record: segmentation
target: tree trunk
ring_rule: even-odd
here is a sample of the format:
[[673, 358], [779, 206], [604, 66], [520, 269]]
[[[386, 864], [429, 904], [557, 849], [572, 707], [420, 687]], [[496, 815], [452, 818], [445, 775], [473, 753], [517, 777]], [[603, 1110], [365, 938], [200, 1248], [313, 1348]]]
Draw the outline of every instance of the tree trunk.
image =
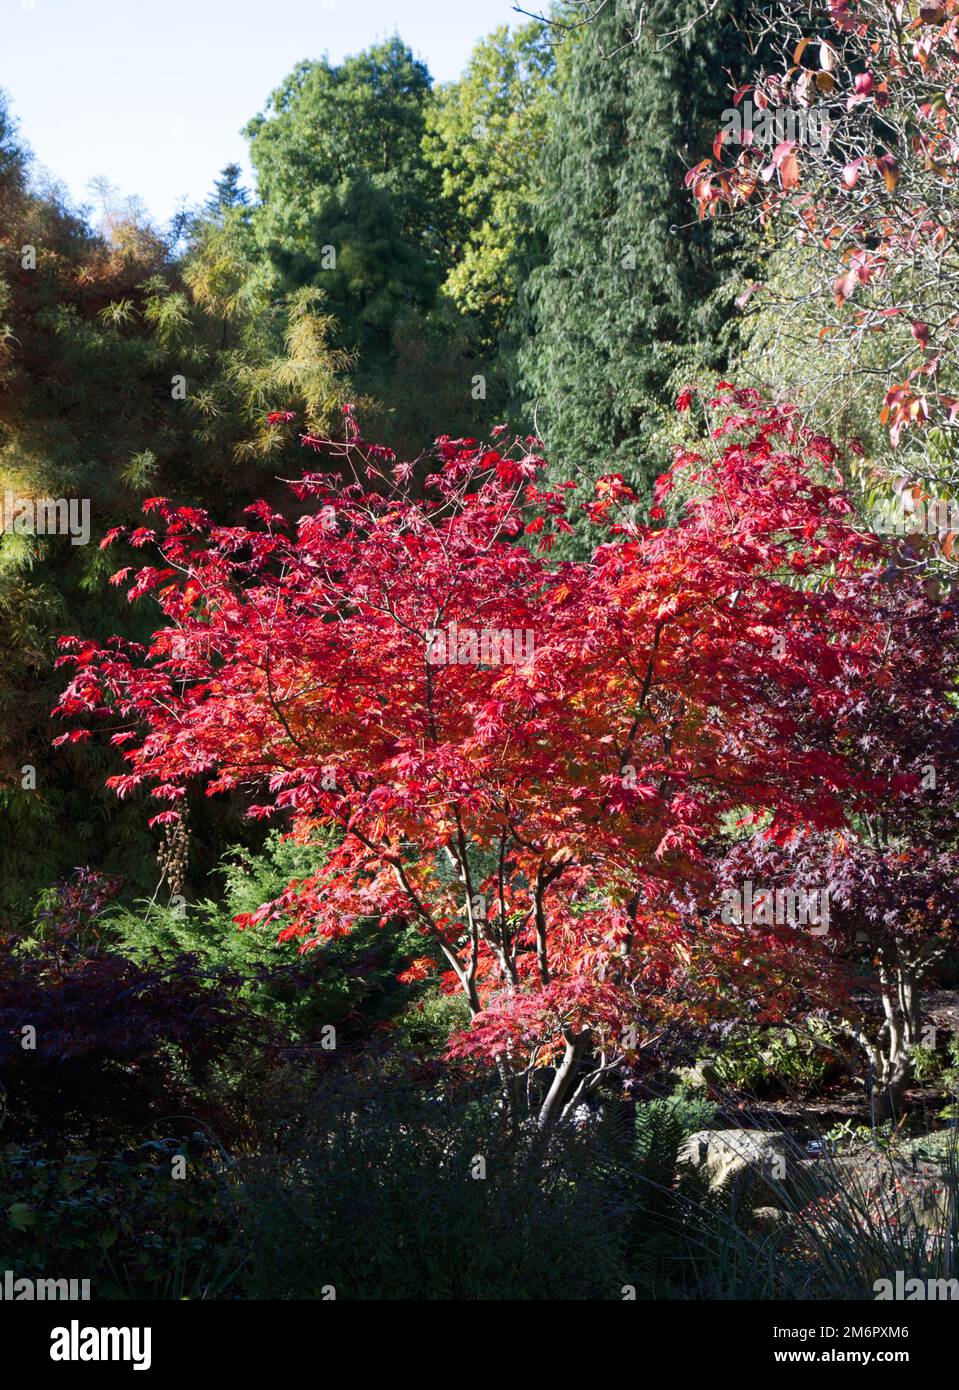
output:
[[920, 1004], [919, 985], [920, 973], [915, 962], [904, 951], [902, 943], [897, 941], [894, 949], [882, 948], [879, 953], [879, 977], [885, 1018], [872, 1053], [873, 1088], [870, 1096], [873, 1122], [877, 1124], [901, 1118], [904, 1095], [914, 1076], [912, 1050], [920, 1040]]
[[565, 1049], [563, 1058], [556, 1070], [551, 1086], [538, 1112], [535, 1133], [530, 1156], [530, 1169], [535, 1172], [539, 1169], [546, 1154], [552, 1133], [574, 1089], [582, 1059], [592, 1040], [592, 1030], [587, 1028], [576, 1034], [570, 1027], [563, 1030]]

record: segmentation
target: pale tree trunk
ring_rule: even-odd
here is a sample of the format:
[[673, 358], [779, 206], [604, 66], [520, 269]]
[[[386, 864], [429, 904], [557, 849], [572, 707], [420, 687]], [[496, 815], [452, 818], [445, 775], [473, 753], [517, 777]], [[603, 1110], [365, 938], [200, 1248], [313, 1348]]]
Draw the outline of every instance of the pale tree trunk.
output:
[[877, 1040], [872, 1101], [874, 1120], [878, 1123], [901, 1117], [904, 1094], [913, 1079], [914, 1069], [912, 1050], [920, 1038], [918, 971], [897, 942], [895, 952], [880, 951], [879, 974], [884, 1021]]
[[557, 1068], [548, 1093], [540, 1108], [537, 1119], [537, 1129], [540, 1135], [548, 1135], [562, 1115], [575, 1087], [581, 1061], [592, 1039], [592, 1032], [588, 1027], [577, 1034], [568, 1028], [563, 1030], [565, 1048], [564, 1057]]
[[868, 1086], [874, 1124], [901, 1118], [904, 1095], [914, 1078], [913, 1050], [922, 1038], [921, 1000], [920, 987], [932, 964], [943, 952], [940, 946], [911, 947], [899, 938], [893, 944], [877, 947], [879, 985], [883, 1012], [883, 1023], [872, 1038], [861, 1031], [854, 1035], [867, 1058], [869, 1066]]
[[537, 1113], [534, 1134], [529, 1153], [529, 1172], [534, 1175], [538, 1174], [546, 1155], [552, 1134], [578, 1089], [577, 1085], [582, 1061], [592, 1041], [592, 1031], [588, 1027], [577, 1033], [572, 1028], [563, 1028], [563, 1037], [565, 1048], [563, 1057], [556, 1069], [550, 1088]]

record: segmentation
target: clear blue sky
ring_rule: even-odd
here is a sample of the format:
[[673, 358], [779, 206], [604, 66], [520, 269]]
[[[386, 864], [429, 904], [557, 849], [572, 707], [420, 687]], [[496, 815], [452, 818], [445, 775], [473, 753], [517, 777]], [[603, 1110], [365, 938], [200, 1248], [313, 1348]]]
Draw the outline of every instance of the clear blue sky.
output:
[[458, 76], [476, 40], [503, 23], [522, 23], [510, 0], [0, 0], [0, 80], [24, 139], [40, 163], [65, 185], [76, 202], [91, 202], [89, 179], [102, 174], [125, 195], [139, 194], [154, 217], [163, 222], [173, 213], [181, 197], [197, 202], [205, 196], [222, 166], [233, 160], [247, 168], [245, 142], [238, 132], [298, 59], [328, 55], [335, 62], [397, 31], [439, 82]]

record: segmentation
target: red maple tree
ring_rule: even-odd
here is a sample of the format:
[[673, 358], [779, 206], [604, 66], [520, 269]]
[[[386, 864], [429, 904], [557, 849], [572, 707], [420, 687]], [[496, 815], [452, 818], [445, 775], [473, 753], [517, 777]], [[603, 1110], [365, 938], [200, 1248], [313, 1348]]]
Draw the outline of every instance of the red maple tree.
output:
[[[305, 511], [295, 521], [258, 502], [247, 526], [216, 527], [205, 513], [155, 498], [145, 508], [160, 523], [125, 536], [130, 546], [157, 546], [160, 562], [116, 575], [133, 600], [150, 594], [163, 616], [149, 646], [64, 639], [65, 661], [76, 668], [57, 710], [73, 721], [106, 720], [128, 768], [110, 781], [121, 797], [147, 787], [163, 824], [177, 818], [190, 784], [248, 797], [250, 817], [285, 817], [300, 840], [333, 825], [340, 842], [322, 870], [244, 919], [314, 946], [365, 919], [419, 924], [424, 947], [407, 976], [437, 972], [468, 1001], [472, 1024], [450, 1044], [454, 1052], [496, 1062], [511, 1106], [536, 1093], [536, 1124], [546, 1132], [609, 1073], [652, 1043], [667, 1020], [704, 1007], [730, 971], [763, 978], [765, 1015], [774, 1018], [805, 971], [826, 976], [820, 946], [797, 952], [775, 933], [723, 923], [717, 911], [690, 909], [711, 881], [711, 848], [734, 821], [755, 818], [777, 844], [801, 829], [834, 836], [875, 779], [836, 744], [836, 721], [882, 662], [882, 631], [855, 581], [873, 567], [882, 544], [856, 530], [828, 441], [805, 430], [794, 410], [722, 383], [706, 406], [712, 422], [700, 451], [682, 451], [659, 483], [650, 517], [640, 520], [622, 478], [607, 475], [582, 504], [572, 483], [549, 484], [535, 439], [440, 440], [428, 474], [363, 441], [350, 412], [346, 443], [304, 439], [331, 454], [336, 472], [309, 472], [292, 486]], [[556, 536], [585, 523], [603, 529], [602, 543], [583, 561], [550, 559]]]

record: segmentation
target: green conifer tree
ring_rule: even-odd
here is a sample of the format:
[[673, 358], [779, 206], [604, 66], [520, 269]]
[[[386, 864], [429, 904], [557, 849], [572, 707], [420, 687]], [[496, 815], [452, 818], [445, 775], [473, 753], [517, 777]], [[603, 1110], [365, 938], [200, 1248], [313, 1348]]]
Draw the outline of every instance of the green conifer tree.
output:
[[641, 8], [637, 0], [609, 0], [580, 35], [557, 101], [544, 151], [544, 180], [535, 218], [543, 241], [541, 263], [531, 271], [518, 317], [520, 392], [557, 462], [594, 477], [615, 470], [641, 489], [662, 469], [665, 418], [682, 375], [722, 369], [727, 353], [737, 261], [743, 263], [744, 250], [724, 227], [698, 222], [684, 186], [685, 171], [708, 149], [731, 97], [731, 82], [747, 59], [747, 40], [739, 22], [747, 7], [738, 0], [686, 27], [702, 10], [701, 0], [653, 0]]

